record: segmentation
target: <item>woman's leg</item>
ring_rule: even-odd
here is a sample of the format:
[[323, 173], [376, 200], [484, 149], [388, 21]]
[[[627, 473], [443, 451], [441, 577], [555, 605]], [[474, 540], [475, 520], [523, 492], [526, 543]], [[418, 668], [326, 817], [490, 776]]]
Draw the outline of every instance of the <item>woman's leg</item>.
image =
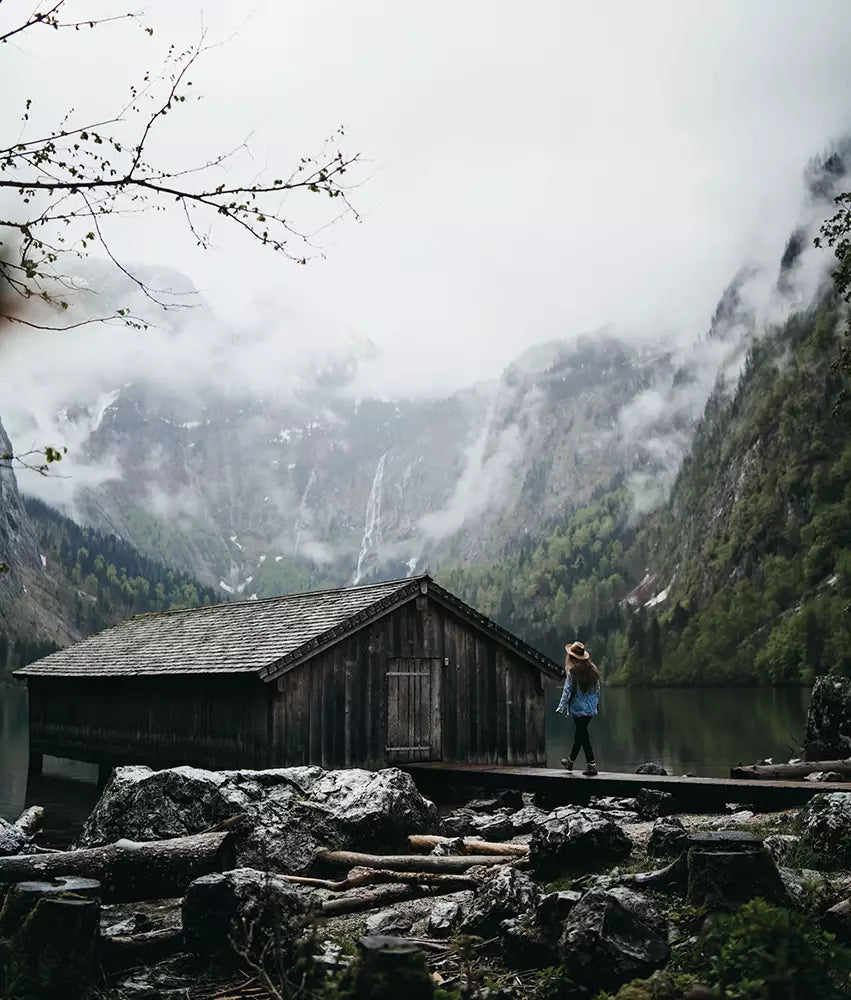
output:
[[588, 730], [591, 720], [591, 716], [583, 718], [585, 725], [583, 729], [582, 748], [584, 751], [587, 763], [595, 763], [595, 757]]
[[588, 740], [587, 731], [587, 727], [590, 720], [588, 716], [575, 716], [573, 719], [575, 727], [575, 733], [573, 746], [571, 750], [570, 757], [572, 761], [576, 760], [581, 748], [584, 748]]

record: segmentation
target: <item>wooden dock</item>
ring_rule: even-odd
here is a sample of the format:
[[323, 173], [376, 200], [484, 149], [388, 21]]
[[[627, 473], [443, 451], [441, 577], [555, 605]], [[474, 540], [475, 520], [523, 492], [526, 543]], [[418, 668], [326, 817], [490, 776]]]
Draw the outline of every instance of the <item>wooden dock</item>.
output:
[[851, 784], [819, 782], [644, 775], [601, 772], [597, 777], [583, 777], [580, 772], [539, 767], [429, 763], [411, 763], [398, 765], [410, 773], [423, 794], [438, 800], [446, 799], [463, 790], [478, 789], [489, 791], [508, 789], [534, 793], [547, 805], [587, 804], [593, 796], [633, 797], [641, 787], [672, 793], [676, 810], [684, 812], [723, 812], [730, 802], [760, 813], [800, 807], [819, 792], [838, 791], [851, 792]]

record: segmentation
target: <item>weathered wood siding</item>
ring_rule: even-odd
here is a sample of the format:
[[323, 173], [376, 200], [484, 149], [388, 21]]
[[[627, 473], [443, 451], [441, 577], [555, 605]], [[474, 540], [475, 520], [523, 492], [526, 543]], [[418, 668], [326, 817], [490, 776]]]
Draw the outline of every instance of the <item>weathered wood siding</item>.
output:
[[[272, 723], [273, 758], [280, 763], [316, 763], [327, 767], [352, 766], [382, 767], [390, 760], [402, 763], [399, 753], [388, 753], [388, 674], [394, 661], [402, 659], [440, 661], [439, 700], [439, 751], [427, 757], [455, 762], [545, 764], [543, 677], [539, 670], [431, 598], [418, 598], [277, 678]], [[409, 760], [422, 760], [427, 755], [411, 753]]]
[[205, 675], [190, 676], [74, 678], [29, 678], [31, 751], [101, 763], [136, 762], [159, 766], [186, 764], [210, 767], [266, 766], [269, 762], [270, 705], [268, 688], [254, 675]]

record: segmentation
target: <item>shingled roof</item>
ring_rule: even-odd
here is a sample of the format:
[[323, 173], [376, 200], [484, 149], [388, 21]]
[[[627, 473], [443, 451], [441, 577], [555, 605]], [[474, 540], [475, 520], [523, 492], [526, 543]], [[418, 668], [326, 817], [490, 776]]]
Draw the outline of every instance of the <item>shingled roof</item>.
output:
[[416, 597], [423, 589], [545, 671], [560, 671], [554, 663], [438, 586], [425, 576], [362, 586], [286, 595], [269, 599], [238, 602], [138, 616], [56, 652], [16, 671], [17, 677], [136, 676], [172, 674], [255, 673], [267, 680], [390, 610]]

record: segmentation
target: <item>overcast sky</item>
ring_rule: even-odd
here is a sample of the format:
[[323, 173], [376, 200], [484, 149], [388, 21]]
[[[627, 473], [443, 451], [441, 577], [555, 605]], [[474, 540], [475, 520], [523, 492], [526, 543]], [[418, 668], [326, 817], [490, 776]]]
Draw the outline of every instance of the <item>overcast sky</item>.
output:
[[[184, 269], [232, 323], [252, 325], [260, 316], [290, 348], [351, 333], [371, 338], [384, 351], [388, 386], [455, 385], [496, 374], [516, 353], [539, 341], [576, 334], [610, 321], [640, 337], [658, 328], [692, 338], [705, 329], [721, 289], [745, 258], [776, 260], [799, 210], [802, 169], [808, 158], [851, 128], [851, 5], [848, 0], [733, 0], [729, 2], [554, 2], [356, 0], [193, 4], [150, 0], [144, 6], [155, 40], [119, 25], [8, 49], [5, 95], [36, 96], [43, 114], [60, 117], [66, 103], [108, 113], [166, 42], [193, 42], [202, 18], [212, 40], [235, 37], [203, 58], [192, 78], [204, 101], [178, 110], [157, 138], [157, 154], [181, 164], [236, 144], [249, 133], [257, 165], [286, 168], [343, 124], [346, 150], [367, 157], [362, 186], [351, 195], [363, 221], [340, 223], [321, 238], [328, 257], [302, 268], [255, 246], [232, 227], [217, 227], [215, 252], [201, 253], [178, 225], [156, 216], [112, 230], [120, 255]], [[12, 0], [1, 7], [4, 20], [32, 6]], [[73, 0], [73, 13], [85, 17], [99, 5]]]

